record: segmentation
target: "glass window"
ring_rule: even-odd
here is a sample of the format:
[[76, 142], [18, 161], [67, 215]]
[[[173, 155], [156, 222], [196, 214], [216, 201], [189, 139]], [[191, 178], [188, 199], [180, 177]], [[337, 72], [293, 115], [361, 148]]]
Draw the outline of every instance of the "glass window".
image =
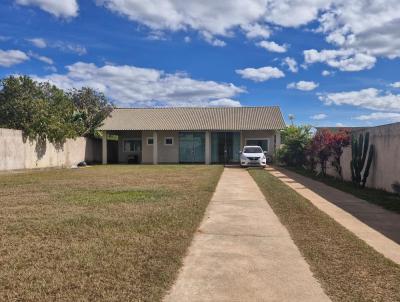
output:
[[165, 145], [173, 145], [173, 138], [171, 137], [166, 137], [165, 140]]
[[154, 141], [153, 137], [148, 137], [147, 140], [147, 145], [153, 145]]
[[127, 139], [129, 140], [124, 140], [124, 143], [123, 148], [124, 152], [140, 152], [141, 141], [139, 140]]

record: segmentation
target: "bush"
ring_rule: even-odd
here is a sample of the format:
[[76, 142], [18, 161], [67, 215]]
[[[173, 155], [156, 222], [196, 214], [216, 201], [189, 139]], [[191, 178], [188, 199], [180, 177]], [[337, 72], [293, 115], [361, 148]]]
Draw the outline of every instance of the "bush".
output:
[[296, 126], [292, 125], [287, 127], [281, 132], [283, 145], [278, 152], [278, 157], [279, 161], [289, 166], [303, 166], [306, 162], [306, 147], [308, 146], [311, 139], [311, 126]]

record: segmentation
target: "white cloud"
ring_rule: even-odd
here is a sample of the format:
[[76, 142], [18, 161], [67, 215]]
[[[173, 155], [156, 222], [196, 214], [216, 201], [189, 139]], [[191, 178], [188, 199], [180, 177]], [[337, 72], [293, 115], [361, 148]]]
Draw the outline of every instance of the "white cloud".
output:
[[241, 105], [239, 101], [234, 100], [227, 98], [222, 98], [224, 99], [219, 99], [211, 101], [209, 103], [210, 106], [215, 106], [232, 107], [240, 107]]
[[[214, 36], [230, 36], [236, 28], [241, 28], [250, 39], [261, 37], [265, 39], [270, 37], [270, 28], [275, 25], [283, 27], [298, 27], [313, 22], [319, 27], [318, 31], [325, 35], [327, 41], [343, 49], [354, 49], [356, 53], [366, 54], [372, 57], [385, 56], [391, 58], [400, 57], [400, 20], [399, 16], [400, 6], [400, 0], [381, 0], [377, 1], [365, 0], [226, 0], [211, 1], [175, 0], [96, 0], [97, 3], [132, 20], [145, 25], [152, 29], [174, 31], [191, 29], [201, 32], [207, 32]], [[65, 1], [40, 0], [44, 2], [60, 3]]]
[[185, 36], [184, 38], [184, 42], [186, 43], [190, 43], [191, 42], [191, 38], [189, 36]]
[[84, 46], [77, 44], [66, 42], [61, 41], [57, 41], [57, 42], [51, 44], [51, 47], [57, 48], [64, 52], [74, 53], [80, 55], [84, 55], [87, 53], [87, 49]]
[[29, 60], [29, 58], [27, 54], [19, 50], [1, 50], [0, 48], [0, 66], [7, 67], [9, 67], [13, 65], [19, 64], [27, 60]]
[[373, 88], [368, 88], [363, 90], [355, 91], [334, 93], [322, 94], [319, 95], [319, 99], [327, 105], [348, 105], [365, 108], [373, 110], [396, 111], [400, 111], [400, 95], [389, 93], [384, 93], [380, 90]]
[[392, 83], [389, 85], [394, 88], [400, 88], [400, 81]]
[[359, 52], [367, 52], [373, 56], [385, 56], [391, 58], [400, 56], [400, 33], [398, 29], [400, 25], [400, 20], [399, 16], [400, 4], [398, 0], [371, 1], [367, 0], [355, 0], [350, 3], [345, 0], [332, 0], [332, 6], [319, 18], [320, 30], [327, 35], [327, 41], [347, 49], [351, 48], [355, 49]]
[[332, 72], [327, 70], [323, 70], [321, 73], [322, 76], [326, 77], [331, 75], [332, 73]]
[[287, 88], [291, 89], [295, 89], [305, 91], [309, 91], [313, 90], [319, 86], [319, 84], [312, 81], [300, 81], [296, 83], [294, 82], [287, 85]]
[[205, 41], [210, 44], [217, 47], [222, 47], [226, 46], [226, 44], [225, 42], [221, 40], [216, 38], [208, 32], [205, 32], [205, 31], [201, 33]]
[[371, 69], [375, 64], [376, 58], [367, 54], [359, 53], [355, 53], [355, 51], [350, 49], [346, 50], [326, 50], [318, 51], [313, 49], [303, 51], [306, 64], [321, 63], [325, 63], [330, 66], [338, 69], [342, 71], [358, 71], [366, 69]]
[[57, 17], [61, 17], [65, 18], [72, 17], [76, 17], [78, 14], [78, 5], [76, 0], [15, 0], [16, 4], [27, 6], [36, 6], [49, 13]]
[[384, 112], [376, 112], [366, 115], [362, 115], [355, 117], [355, 119], [364, 121], [375, 120], [383, 120], [400, 121], [400, 113]]
[[262, 25], [255, 23], [257, 24], [248, 24], [242, 25], [242, 29], [245, 31], [246, 35], [246, 37], [250, 39], [259, 38], [269, 38], [271, 34], [271, 32], [268, 26], [266, 25]]
[[231, 99], [241, 93], [245, 92], [245, 90], [230, 83], [220, 83], [212, 81], [205, 81], [192, 79], [188, 75], [180, 73], [169, 74], [157, 69], [141, 68], [133, 66], [125, 65], [118, 66], [106, 65], [99, 67], [91, 63], [78, 62], [65, 68], [69, 71], [65, 74], [59, 74], [55, 73], [44, 77], [39, 77], [33, 76], [40, 81], [48, 81], [64, 89], [77, 88], [84, 86], [92, 87], [104, 93], [118, 104], [128, 106], [208, 106], [210, 105], [215, 106], [224, 105], [236, 106], [240, 103]]
[[46, 48], [47, 46], [47, 45], [46, 41], [42, 38], [33, 38], [31, 39], [27, 39], [27, 41], [31, 42], [33, 45], [39, 48]]
[[41, 61], [47, 64], [52, 65], [54, 64], [54, 62], [51, 58], [44, 56], [42, 56], [33, 52], [29, 51], [31, 52], [28, 52], [28, 55], [33, 58]]
[[283, 61], [283, 65], [286, 65], [291, 72], [296, 73], [298, 72], [298, 65], [295, 59], [290, 57], [285, 57]]
[[239, 69], [235, 72], [242, 76], [242, 78], [248, 79], [252, 80], [256, 82], [261, 82], [266, 81], [270, 79], [277, 78], [281, 78], [285, 76], [285, 74], [279, 69], [275, 67], [265, 66], [267, 67], [255, 68], [251, 68]]
[[345, 124], [344, 124], [340, 122], [339, 122], [334, 125], [337, 127], [345, 127]]
[[262, 41], [258, 43], [257, 42], [257, 46], [261, 47], [271, 52], [283, 53], [287, 51], [287, 45], [280, 45], [272, 41]]
[[310, 117], [311, 119], [316, 120], [322, 120], [327, 118], [327, 115], [322, 113], [321, 114], [317, 114]]

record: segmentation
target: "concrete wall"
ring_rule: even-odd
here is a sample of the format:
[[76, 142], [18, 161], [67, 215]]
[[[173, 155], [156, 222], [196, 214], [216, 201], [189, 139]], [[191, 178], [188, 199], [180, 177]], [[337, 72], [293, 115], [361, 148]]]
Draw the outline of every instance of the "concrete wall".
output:
[[[396, 182], [400, 182], [400, 123], [396, 123], [355, 131], [353, 133], [357, 138], [360, 133], [370, 132], [370, 143], [374, 144], [375, 148], [375, 154], [366, 186], [374, 188], [383, 189], [387, 191], [393, 191], [392, 184]], [[341, 164], [343, 171], [343, 175], [344, 179], [350, 181], [351, 177], [350, 163], [351, 159], [351, 147], [347, 147], [344, 151], [341, 160]], [[326, 172], [333, 176], [337, 176], [337, 174], [333, 167], [329, 166]]]
[[0, 128], [0, 171], [22, 169], [44, 168], [51, 167], [69, 167], [83, 161], [92, 162], [101, 160], [101, 145], [100, 141], [80, 137], [74, 140], [72, 139], [67, 140], [65, 144], [59, 148], [48, 142], [43, 144], [38, 144], [34, 141], [32, 142], [28, 139], [24, 139], [22, 131], [18, 130]]

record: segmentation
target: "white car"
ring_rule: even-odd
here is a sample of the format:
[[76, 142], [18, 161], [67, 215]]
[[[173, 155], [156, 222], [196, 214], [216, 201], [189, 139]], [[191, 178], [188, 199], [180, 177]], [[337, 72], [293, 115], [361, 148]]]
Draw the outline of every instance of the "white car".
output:
[[242, 167], [257, 166], [265, 167], [267, 162], [267, 152], [264, 152], [260, 146], [244, 146], [243, 151], [240, 152], [240, 164]]

